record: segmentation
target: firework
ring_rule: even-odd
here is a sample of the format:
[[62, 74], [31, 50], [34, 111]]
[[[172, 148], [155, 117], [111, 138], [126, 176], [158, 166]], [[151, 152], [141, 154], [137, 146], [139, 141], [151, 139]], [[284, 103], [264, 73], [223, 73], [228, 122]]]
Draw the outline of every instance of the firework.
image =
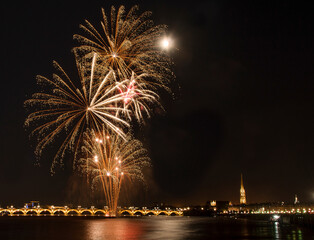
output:
[[104, 9], [102, 9], [103, 21], [101, 21], [101, 31], [98, 31], [89, 21], [85, 20], [85, 25], [79, 25], [86, 32], [87, 36], [77, 34], [73, 36], [82, 44], [74, 49], [77, 56], [90, 56], [95, 52], [99, 54], [104, 65], [115, 72], [120, 80], [128, 79], [133, 74], [137, 75], [138, 81], [142, 81], [142, 85], [149, 89], [153, 89], [160, 87], [169, 90], [165, 85], [168, 81], [171, 75], [170, 66], [170, 59], [165, 51], [161, 51], [160, 42], [165, 35], [166, 25], [160, 25], [154, 26], [150, 18], [151, 12], [147, 11], [137, 16], [136, 12], [139, 8], [136, 6], [132, 7], [129, 12], [125, 13], [125, 7], [121, 5], [117, 11], [112, 5], [110, 14], [106, 15]]
[[65, 136], [55, 156], [51, 169], [52, 171], [58, 159], [62, 165], [62, 160], [67, 149], [72, 150], [76, 153], [81, 141], [83, 132], [88, 127], [99, 131], [103, 125], [118, 135], [124, 137], [123, 127], [129, 127], [128, 123], [119, 117], [118, 112], [124, 112], [129, 110], [124, 108], [120, 108], [118, 103], [123, 101], [123, 97], [119, 92], [118, 86], [113, 85], [111, 79], [113, 75], [112, 71], [105, 72], [102, 68], [98, 68], [97, 63], [96, 55], [95, 53], [91, 62], [77, 63], [77, 67], [79, 79], [78, 84], [71, 80], [62, 68], [55, 61], [54, 64], [60, 74], [54, 74], [51, 80], [42, 76], [37, 76], [37, 80], [38, 84], [48, 87], [42, 92], [33, 94], [31, 99], [25, 102], [26, 107], [35, 108], [35, 111], [29, 114], [25, 122], [26, 126], [36, 124], [36, 126], [31, 135], [37, 136], [38, 142], [35, 153], [40, 156], [43, 150], [47, 145], [56, 140], [59, 135]]
[[116, 86], [123, 100], [120, 105], [123, 109], [120, 115], [126, 116], [130, 121], [134, 116], [138, 122], [144, 121], [144, 115], [150, 118], [151, 105], [156, 105], [162, 108], [159, 102], [159, 95], [153, 91], [145, 88], [140, 80], [140, 76], [136, 76], [133, 71], [130, 78], [116, 83]]
[[82, 172], [87, 174], [88, 178], [91, 179], [91, 183], [93, 187], [98, 188], [101, 184], [111, 215], [115, 215], [117, 207], [120, 192], [122, 186], [126, 181], [130, 182], [136, 179], [144, 182], [144, 177], [142, 171], [143, 167], [150, 165], [150, 160], [145, 149], [143, 147], [140, 141], [133, 139], [128, 135], [126, 140], [121, 138], [118, 134], [112, 134], [112, 131], [104, 130], [98, 132], [92, 129], [85, 132], [84, 137], [82, 151], [82, 157], [79, 162], [79, 166]]

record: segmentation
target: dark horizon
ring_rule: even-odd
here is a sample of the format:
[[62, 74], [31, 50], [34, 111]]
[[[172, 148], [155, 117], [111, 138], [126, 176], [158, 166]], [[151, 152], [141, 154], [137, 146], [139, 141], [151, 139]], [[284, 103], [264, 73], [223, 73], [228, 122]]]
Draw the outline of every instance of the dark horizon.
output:
[[268, 2], [260, 1], [198, 1], [191, 3], [159, 1], [155, 3], [144, 1], [122, 1], [118, 3], [111, 1], [91, 1], [85, 6], [73, 1], [61, 2], [6, 2], [3, 11], [4, 30], [2, 39], [4, 50], [2, 61], [4, 72], [1, 91], [1, 114], [0, 187], [1, 191], [0, 206], [20, 205], [35, 199], [45, 204], [61, 204], [86, 198], [87, 190], [82, 187], [70, 168], [59, 169], [54, 176], [50, 176], [51, 155], [47, 154], [40, 162], [40, 167], [35, 165], [34, 144], [28, 138], [29, 131], [23, 125], [27, 113], [22, 103], [38, 90], [35, 79], [37, 74], [49, 77], [54, 73], [52, 61], [57, 60], [70, 76], [76, 76], [74, 58], [70, 49], [78, 44], [72, 39], [73, 34], [82, 32], [78, 27], [86, 19], [97, 26], [101, 19], [101, 6], [108, 10], [111, 5], [117, 6], [124, 4], [128, 8], [137, 3], [141, 12], [149, 10], [155, 23], [168, 25], [168, 33], [174, 40], [177, 49], [171, 52], [174, 62], [173, 71], [176, 77], [173, 87], [174, 96], [166, 95], [162, 102], [166, 111], [160, 114], [155, 114], [135, 133], [149, 150], [153, 166], [148, 178], [149, 189], [139, 188], [137, 197], [128, 196], [129, 205], [161, 202], [177, 205], [202, 205], [211, 200], [228, 200], [239, 203], [240, 177], [242, 172], [248, 203], [281, 201], [292, 202], [296, 193], [301, 202], [314, 202], [314, 170], [313, 87], [314, 39], [312, 9], [307, 2], [289, 3], [285, 1]]

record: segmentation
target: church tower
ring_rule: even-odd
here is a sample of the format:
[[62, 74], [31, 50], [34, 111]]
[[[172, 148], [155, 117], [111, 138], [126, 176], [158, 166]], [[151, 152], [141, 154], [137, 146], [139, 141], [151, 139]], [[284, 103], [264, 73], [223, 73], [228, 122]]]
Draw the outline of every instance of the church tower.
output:
[[241, 175], [241, 180], [240, 195], [240, 204], [246, 204], [246, 199], [245, 190], [243, 185], [243, 181], [242, 174]]

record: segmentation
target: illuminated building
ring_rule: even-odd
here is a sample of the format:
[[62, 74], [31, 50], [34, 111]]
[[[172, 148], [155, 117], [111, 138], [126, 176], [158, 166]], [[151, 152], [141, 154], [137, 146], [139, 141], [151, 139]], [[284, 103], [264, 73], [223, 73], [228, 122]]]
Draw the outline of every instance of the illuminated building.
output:
[[230, 201], [215, 200], [211, 200], [206, 203], [206, 207], [204, 207], [208, 210], [213, 211], [220, 213], [227, 211], [228, 211], [229, 207], [232, 205]]
[[36, 208], [40, 207], [39, 201], [31, 201], [30, 203], [26, 203], [25, 202], [24, 207], [28, 209], [29, 208]]
[[297, 195], [295, 195], [294, 203], [295, 205], [300, 203], [299, 202]]
[[240, 204], [246, 204], [246, 199], [245, 190], [243, 185], [243, 181], [242, 174], [241, 175], [241, 180], [240, 195]]

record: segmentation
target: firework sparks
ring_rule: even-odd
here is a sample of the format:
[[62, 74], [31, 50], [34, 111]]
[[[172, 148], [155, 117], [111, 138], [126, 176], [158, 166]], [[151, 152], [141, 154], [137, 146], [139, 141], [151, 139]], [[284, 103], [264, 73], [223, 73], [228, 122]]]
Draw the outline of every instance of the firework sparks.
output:
[[35, 153], [40, 156], [44, 148], [61, 134], [66, 133], [65, 137], [55, 156], [51, 169], [53, 173], [55, 163], [60, 160], [61, 165], [66, 149], [72, 150], [76, 153], [80, 143], [83, 133], [87, 127], [98, 130], [104, 125], [120, 136], [124, 137], [125, 135], [120, 126], [128, 128], [129, 124], [118, 116], [117, 112], [124, 112], [128, 110], [119, 107], [117, 103], [123, 101], [121, 94], [115, 94], [118, 92], [117, 87], [111, 84], [112, 72], [96, 71], [97, 67], [96, 54], [94, 54], [92, 62], [83, 64], [77, 62], [77, 66], [79, 78], [79, 84], [75, 84], [55, 61], [54, 64], [61, 74], [54, 74], [52, 81], [42, 76], [37, 76], [37, 83], [48, 86], [47, 91], [33, 94], [31, 99], [25, 102], [26, 107], [35, 107], [35, 111], [29, 114], [25, 122], [26, 126], [35, 124], [39, 125], [33, 130], [31, 135], [38, 136], [38, 142]]
[[122, 184], [128, 181], [137, 179], [143, 181], [144, 181], [144, 177], [142, 171], [143, 168], [150, 165], [150, 160], [145, 149], [143, 147], [140, 141], [133, 139], [128, 135], [126, 141], [116, 134], [110, 134], [110, 131], [104, 130], [97, 132], [94, 130], [89, 130], [84, 133], [84, 137], [82, 151], [82, 156], [86, 155], [80, 159], [79, 166], [82, 172], [87, 174], [87, 175], [91, 180], [91, 185], [97, 188], [100, 184], [103, 189], [108, 206], [112, 215], [115, 215]]
[[76, 81], [72, 81], [61, 67], [54, 61], [55, 68], [61, 73], [55, 74], [51, 80], [42, 76], [37, 77], [38, 84], [48, 87], [41, 92], [33, 94], [31, 99], [25, 101], [26, 108], [36, 109], [28, 115], [25, 122], [26, 126], [35, 127], [30, 136], [36, 136], [38, 141], [35, 152], [40, 157], [45, 148], [53, 142], [58, 142], [58, 148], [51, 167], [52, 174], [56, 163], [62, 164], [66, 151], [70, 150], [74, 155], [73, 167], [86, 173], [87, 178], [91, 180], [92, 186], [97, 187], [101, 186], [111, 213], [115, 216], [121, 188], [128, 181], [139, 180], [144, 181], [143, 168], [150, 165], [150, 160], [146, 151], [138, 140], [133, 139], [127, 131], [130, 126], [129, 121], [135, 119], [139, 122], [143, 122], [145, 117], [150, 117], [152, 110], [151, 105], [157, 105], [162, 108], [159, 102], [159, 96], [155, 91], [161, 88], [170, 91], [167, 85], [172, 75], [170, 68], [171, 62], [166, 50], [170, 47], [172, 41], [164, 38], [166, 26], [162, 25], [154, 26], [150, 17], [151, 13], [147, 12], [137, 15], [138, 6], [133, 7], [126, 13], [123, 5], [117, 11], [113, 6], [108, 16], [102, 8], [103, 19], [100, 32], [87, 20], [80, 27], [86, 32], [87, 36], [79, 35], [73, 35], [81, 44], [73, 49], [79, 76]]
[[108, 67], [116, 73], [119, 78], [124, 79], [128, 79], [133, 74], [142, 77], [139, 78], [146, 87], [151, 89], [159, 87], [169, 90], [165, 85], [171, 75], [170, 66], [170, 59], [164, 51], [161, 51], [159, 42], [165, 34], [166, 26], [162, 25], [153, 26], [153, 22], [150, 18], [151, 12], [145, 12], [138, 16], [136, 14], [137, 6], [132, 7], [128, 13], [125, 12], [125, 7], [121, 5], [117, 11], [112, 5], [110, 16], [106, 15], [104, 9], [102, 9], [103, 19], [101, 23], [102, 31], [98, 32], [94, 26], [90, 22], [86, 20], [84, 25], [79, 25], [87, 33], [87, 37], [77, 34], [73, 37], [78, 40], [82, 45], [75, 48], [76, 55], [81, 55], [88, 56], [95, 52], [99, 53], [104, 65]]
[[124, 81], [118, 82], [116, 86], [119, 91], [120, 95], [123, 99], [122, 105], [124, 110], [122, 115], [127, 116], [130, 121], [134, 115], [138, 122], [142, 122], [144, 118], [143, 113], [148, 117], [150, 117], [150, 113], [151, 109], [148, 105], [158, 105], [161, 109], [162, 107], [159, 102], [159, 95], [153, 91], [146, 89], [142, 82], [137, 80], [141, 78], [135, 76], [134, 71], [129, 79], [125, 79]]

